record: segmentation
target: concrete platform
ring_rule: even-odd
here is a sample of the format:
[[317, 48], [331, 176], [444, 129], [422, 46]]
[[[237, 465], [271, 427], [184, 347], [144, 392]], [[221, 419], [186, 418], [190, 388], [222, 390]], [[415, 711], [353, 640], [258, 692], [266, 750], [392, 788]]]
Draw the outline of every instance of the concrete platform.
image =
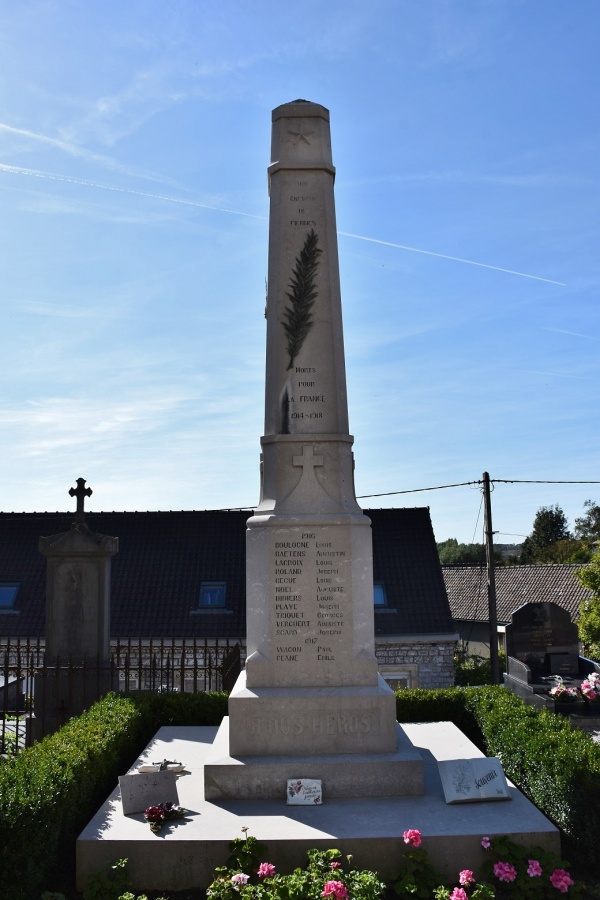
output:
[[211, 881], [215, 867], [223, 864], [228, 854], [228, 844], [233, 838], [242, 836], [242, 826], [268, 846], [265, 858], [283, 872], [305, 864], [307, 850], [337, 848], [344, 854], [353, 854], [355, 866], [376, 869], [384, 879], [396, 871], [405, 848], [402, 831], [414, 827], [423, 833], [423, 844], [440, 870], [453, 880], [461, 869], [470, 868], [477, 874], [485, 857], [479, 841], [483, 835], [507, 834], [526, 846], [542, 846], [556, 853], [560, 851], [559, 831], [509, 782], [512, 801], [454, 805], [446, 805], [436, 760], [483, 756], [451, 722], [402, 725], [403, 733], [424, 758], [425, 794], [415, 797], [324, 800], [323, 806], [307, 807], [286, 806], [283, 800], [205, 801], [203, 766], [217, 732], [217, 727], [162, 727], [133, 767], [165, 758], [182, 761], [188, 772], [177, 779], [180, 802], [190, 814], [154, 835], [140, 814], [124, 817], [117, 786], [77, 840], [77, 888], [83, 890], [92, 872], [105, 869], [117, 859], [126, 857], [134, 889], [175, 891], [193, 887], [206, 887]]

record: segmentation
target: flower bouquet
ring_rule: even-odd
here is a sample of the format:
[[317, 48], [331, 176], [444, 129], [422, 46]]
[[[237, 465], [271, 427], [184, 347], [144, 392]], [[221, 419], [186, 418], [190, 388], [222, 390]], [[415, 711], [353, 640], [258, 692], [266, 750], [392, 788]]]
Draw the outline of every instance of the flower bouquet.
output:
[[159, 832], [164, 823], [171, 820], [184, 817], [187, 811], [183, 808], [170, 802], [167, 802], [145, 808], [144, 816], [149, 825], [151, 830], [156, 833]]
[[600, 714], [600, 673], [594, 672], [588, 675], [586, 679], [581, 682], [581, 693], [586, 704], [586, 708], [589, 710], [592, 708]]
[[557, 702], [562, 703], [573, 703], [581, 699], [581, 694], [579, 690], [576, 686], [566, 686], [561, 679], [549, 692], [550, 696]]
[[570, 715], [578, 710], [583, 712], [583, 702], [582, 695], [578, 687], [565, 684], [560, 676], [556, 676], [557, 683], [548, 691], [550, 698], [554, 700], [554, 712], [566, 715]]

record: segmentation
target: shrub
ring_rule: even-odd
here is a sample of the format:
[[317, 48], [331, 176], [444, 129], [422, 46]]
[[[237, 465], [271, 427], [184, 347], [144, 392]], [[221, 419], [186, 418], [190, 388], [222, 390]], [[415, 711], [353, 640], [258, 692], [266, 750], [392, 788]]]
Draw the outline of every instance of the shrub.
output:
[[464, 688], [432, 689], [421, 689], [404, 690], [396, 692], [396, 702], [397, 718], [399, 722], [423, 722], [452, 721], [479, 749], [484, 750], [483, 737], [475, 716], [466, 706], [466, 692]]
[[3, 849], [4, 862], [0, 874], [0, 896], [9, 896], [14, 900], [27, 900], [38, 895], [60, 863], [64, 861], [66, 847], [73, 851], [77, 835], [101, 802], [105, 799], [107, 784], [112, 786], [115, 772], [121, 771], [132, 762], [132, 747], [139, 746], [140, 714], [129, 700], [109, 694], [80, 717], [72, 719], [59, 731], [7, 761], [0, 769], [0, 843]]
[[72, 719], [60, 730], [0, 765], [0, 844], [3, 849], [4, 863], [0, 872], [0, 896], [18, 900], [31, 900], [50, 882], [58, 868], [72, 863], [77, 836], [115, 786], [118, 776], [128, 769], [162, 724], [188, 725], [219, 724], [227, 709], [227, 695], [220, 693], [177, 694], [169, 693], [119, 696], [111, 693], [95, 704], [80, 717]]
[[487, 755], [499, 757], [507, 775], [563, 833], [568, 854], [573, 861], [592, 869], [600, 867], [600, 847], [596, 838], [600, 828], [600, 747], [584, 732], [572, 728], [568, 719], [544, 710], [537, 710], [524, 704], [519, 698], [499, 686], [465, 691], [465, 705], [475, 718], [482, 733]]

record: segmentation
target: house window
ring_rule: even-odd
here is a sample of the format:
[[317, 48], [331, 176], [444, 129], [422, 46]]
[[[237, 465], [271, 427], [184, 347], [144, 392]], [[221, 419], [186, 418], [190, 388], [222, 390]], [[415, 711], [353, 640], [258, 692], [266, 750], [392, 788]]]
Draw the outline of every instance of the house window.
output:
[[203, 582], [200, 591], [200, 599], [199, 604], [201, 608], [224, 608], [226, 601], [226, 582]]
[[12, 609], [16, 599], [20, 585], [20, 583], [16, 583], [0, 582], [0, 609]]
[[384, 582], [378, 581], [374, 583], [374, 606], [378, 608], [387, 607], [387, 598], [385, 586]]

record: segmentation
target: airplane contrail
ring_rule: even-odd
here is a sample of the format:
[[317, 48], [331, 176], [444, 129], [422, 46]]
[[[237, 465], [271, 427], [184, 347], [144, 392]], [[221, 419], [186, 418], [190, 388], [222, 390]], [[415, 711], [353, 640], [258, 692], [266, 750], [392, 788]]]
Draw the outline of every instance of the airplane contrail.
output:
[[546, 278], [487, 264], [436, 252], [412, 247], [386, 241], [348, 233], [338, 232], [338, 234], [352, 238], [396, 248], [437, 257], [444, 259], [455, 261], [523, 277], [561, 286], [566, 286], [564, 283], [552, 280]]
[[59, 181], [111, 191], [134, 195], [216, 211], [224, 212], [240, 216], [261, 219], [265, 217], [226, 208], [211, 205], [192, 200], [147, 192], [110, 185], [53, 173], [49, 173], [27, 168], [18, 167], [0, 163], [0, 170], [8, 173]]
[[[0, 170], [8, 173], [64, 182], [115, 192], [128, 194], [211, 210], [264, 221], [265, 217], [227, 208], [202, 203], [198, 201], [114, 186], [99, 182], [73, 178], [68, 176], [4, 164], [0, 162]], [[530, 279], [536, 280], [565, 287], [565, 283], [538, 276], [467, 259], [364, 236], [340, 231], [338, 235], [407, 251], [459, 262]]]

